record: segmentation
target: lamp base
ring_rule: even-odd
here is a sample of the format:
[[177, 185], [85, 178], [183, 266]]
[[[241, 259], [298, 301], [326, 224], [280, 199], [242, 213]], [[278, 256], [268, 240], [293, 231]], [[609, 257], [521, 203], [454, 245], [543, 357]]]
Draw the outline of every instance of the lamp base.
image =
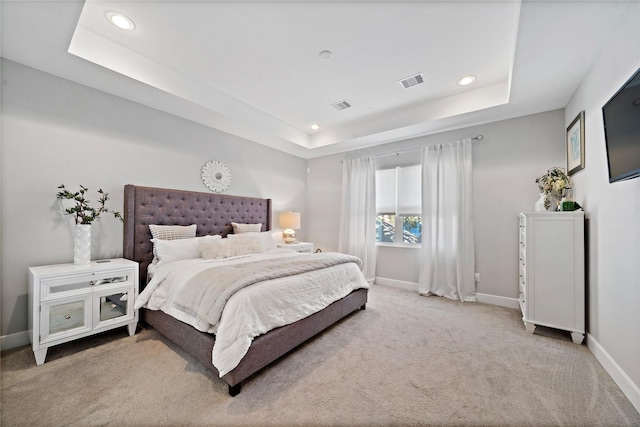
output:
[[296, 243], [296, 238], [295, 231], [292, 229], [284, 229], [282, 235], [283, 241], [286, 243]]

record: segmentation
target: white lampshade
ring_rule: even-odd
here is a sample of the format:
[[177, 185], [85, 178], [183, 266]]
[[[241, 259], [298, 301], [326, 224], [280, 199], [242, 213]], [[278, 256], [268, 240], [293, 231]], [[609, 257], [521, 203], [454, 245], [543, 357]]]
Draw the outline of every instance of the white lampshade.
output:
[[300, 229], [301, 225], [300, 216], [300, 212], [294, 212], [288, 211], [290, 212], [284, 212], [280, 214], [279, 221], [280, 227], [284, 229], [293, 229], [295, 230]]
[[284, 229], [283, 232], [283, 241], [286, 243], [292, 243], [296, 242], [295, 230], [300, 228], [300, 212], [292, 212], [290, 211], [281, 213], [279, 217], [279, 223], [280, 227]]

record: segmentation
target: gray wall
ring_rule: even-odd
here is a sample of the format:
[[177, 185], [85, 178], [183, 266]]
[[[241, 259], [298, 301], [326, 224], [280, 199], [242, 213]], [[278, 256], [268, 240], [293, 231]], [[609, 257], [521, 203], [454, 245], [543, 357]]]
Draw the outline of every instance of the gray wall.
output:
[[[3, 348], [10, 348], [12, 340], [19, 343], [27, 337], [27, 270], [29, 266], [72, 262], [72, 218], [60, 215], [55, 195], [61, 182], [74, 189], [79, 184], [89, 187], [95, 201], [97, 188], [102, 188], [111, 195], [110, 208], [123, 211], [123, 185], [132, 184], [208, 192], [200, 180], [200, 167], [208, 160], [215, 159], [224, 162], [232, 172], [232, 185], [226, 193], [248, 196], [273, 198], [274, 218], [282, 210], [299, 210], [306, 222], [306, 164], [304, 160], [111, 95], [100, 92], [6, 60], [2, 60], [2, 218], [1, 283]], [[122, 224], [109, 215], [93, 223], [92, 259], [122, 256]], [[299, 236], [304, 239], [304, 224]]]
[[633, 2], [613, 35], [566, 108], [565, 124], [569, 124], [580, 111], [585, 111], [585, 169], [574, 175], [577, 200], [583, 204], [589, 220], [587, 228], [588, 246], [588, 281], [587, 296], [588, 300], [587, 327], [589, 347], [604, 365], [610, 367], [609, 372], [640, 412], [640, 178], [609, 184], [601, 108], [609, 99], [640, 66], [640, 1]]
[[[491, 302], [500, 303], [500, 297], [517, 299], [517, 214], [522, 211], [532, 211], [538, 198], [538, 192], [535, 178], [541, 175], [551, 166], [565, 166], [564, 127], [564, 111], [557, 110], [468, 128], [386, 145], [350, 153], [313, 159], [308, 161], [309, 172], [307, 183], [308, 200], [307, 209], [314, 217], [307, 231], [310, 240], [329, 250], [336, 250], [338, 243], [336, 232], [339, 228], [341, 183], [341, 160], [346, 157], [353, 157], [368, 154], [379, 155], [423, 146], [449, 142], [482, 134], [484, 139], [473, 144], [473, 170], [476, 255], [476, 270], [481, 275], [476, 292], [496, 297]], [[401, 286], [418, 283], [418, 249], [378, 246], [377, 277], [379, 282], [397, 283]], [[503, 303], [515, 306], [515, 301], [511, 300]]]
[[[585, 209], [587, 220], [586, 240], [587, 254], [587, 345], [638, 410], [640, 403], [640, 179], [609, 184], [601, 108], [617, 90], [640, 66], [640, 1], [629, 3], [629, 10], [565, 109], [453, 131], [369, 150], [373, 154], [386, 153], [483, 134], [486, 140], [474, 145], [474, 201], [476, 236], [476, 266], [481, 278], [476, 291], [486, 295], [510, 298], [517, 297], [516, 213], [532, 209], [538, 195], [534, 180], [550, 166], [565, 165], [566, 158], [564, 141], [566, 128], [580, 111], [585, 111], [585, 139], [586, 167], [574, 175], [575, 198]], [[337, 230], [339, 223], [341, 173], [340, 160], [346, 157], [337, 155], [308, 161], [308, 211], [322, 209], [323, 215], [307, 229], [310, 241], [320, 241], [328, 248], [337, 248], [337, 236], [327, 230]], [[377, 276], [399, 282], [417, 282], [417, 251], [399, 248], [379, 248]], [[347, 153], [355, 157], [363, 152]]]

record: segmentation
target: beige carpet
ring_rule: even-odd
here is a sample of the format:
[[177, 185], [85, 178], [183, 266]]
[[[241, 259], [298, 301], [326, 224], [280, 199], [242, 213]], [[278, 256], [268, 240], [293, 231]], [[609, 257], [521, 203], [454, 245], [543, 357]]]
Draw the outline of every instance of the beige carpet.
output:
[[585, 346], [572, 344], [569, 334], [539, 327], [534, 336], [526, 333], [517, 311], [483, 304], [461, 303], [375, 285], [366, 311], [359, 311], [250, 379], [236, 398], [228, 397], [225, 383], [209, 376], [197, 362], [180, 352], [152, 330], [141, 330], [133, 337], [128, 337], [125, 329], [52, 348], [44, 365], [37, 367], [29, 346], [3, 352], [1, 363], [1, 422], [3, 426], [64, 426], [263, 425], [440, 425], [605, 426], [640, 425], [640, 416]]

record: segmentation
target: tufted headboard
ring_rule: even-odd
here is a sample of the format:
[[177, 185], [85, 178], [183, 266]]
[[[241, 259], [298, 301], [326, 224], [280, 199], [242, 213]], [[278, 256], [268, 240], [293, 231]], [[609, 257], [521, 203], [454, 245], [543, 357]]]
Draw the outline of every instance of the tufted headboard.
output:
[[124, 228], [123, 257], [139, 263], [140, 279], [140, 291], [147, 283], [147, 268], [153, 259], [151, 235], [148, 225], [152, 224], [167, 225], [197, 225], [197, 236], [212, 235], [218, 234], [224, 237], [234, 231], [230, 222], [247, 223], [262, 223], [262, 231], [271, 230], [271, 199], [256, 198], [190, 191], [126, 185], [124, 189]]

